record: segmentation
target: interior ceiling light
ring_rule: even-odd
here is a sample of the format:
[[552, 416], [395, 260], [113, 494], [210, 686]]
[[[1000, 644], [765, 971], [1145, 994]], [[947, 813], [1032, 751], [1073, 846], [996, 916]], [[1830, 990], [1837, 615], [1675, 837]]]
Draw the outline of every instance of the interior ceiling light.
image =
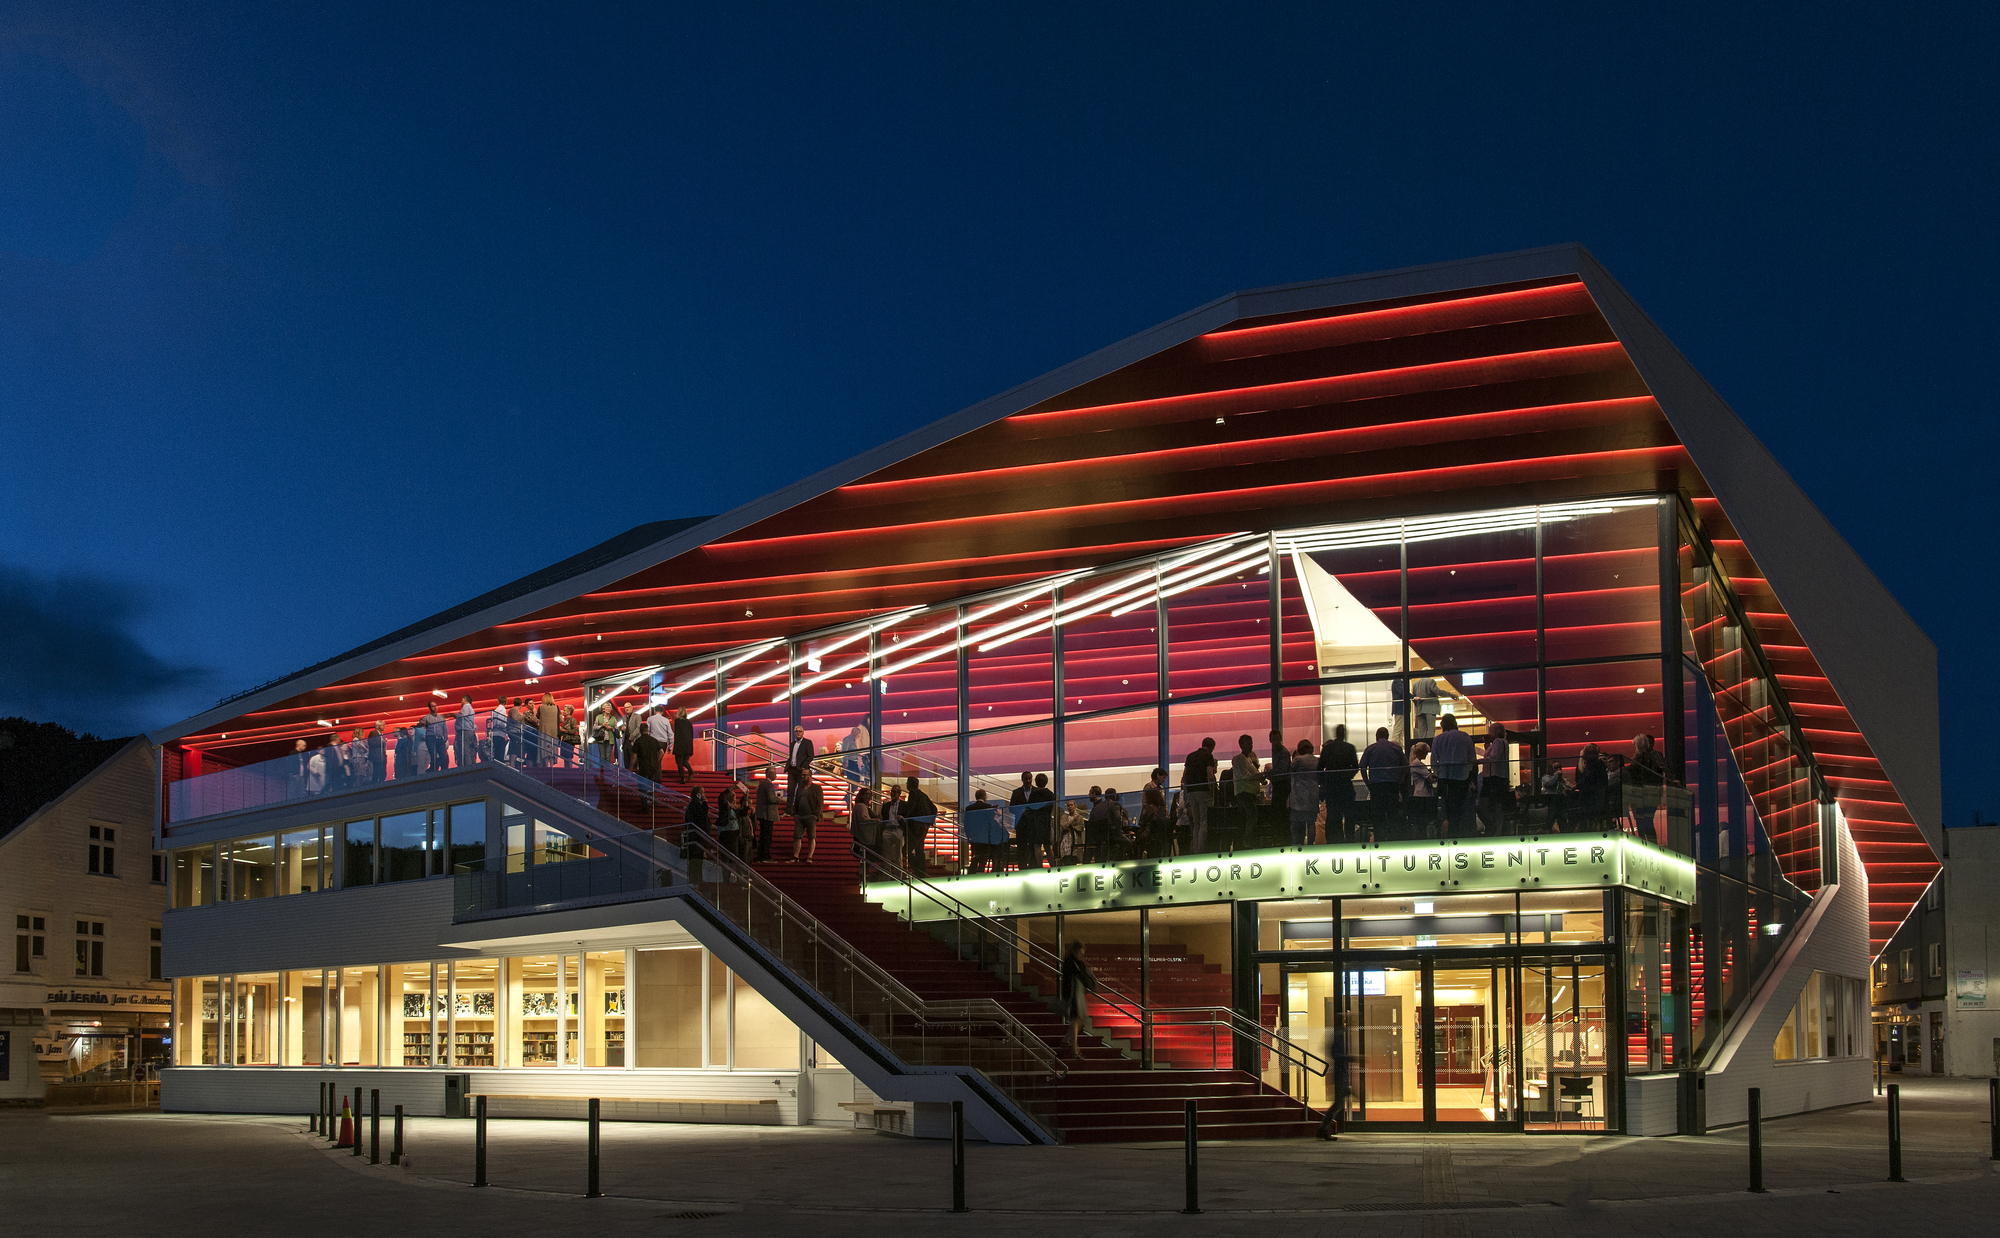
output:
[[442, 690], [433, 688], [431, 692], [432, 695], [439, 698], [447, 698], [447, 693]]
[[569, 665], [568, 659], [565, 657], [557, 654], [553, 659], [559, 664], [565, 666]]

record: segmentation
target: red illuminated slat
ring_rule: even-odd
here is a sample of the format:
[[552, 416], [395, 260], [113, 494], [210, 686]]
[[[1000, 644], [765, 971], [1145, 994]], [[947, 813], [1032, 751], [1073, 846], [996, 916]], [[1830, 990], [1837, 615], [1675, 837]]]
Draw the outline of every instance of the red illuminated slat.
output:
[[1035, 432], [1068, 432], [1154, 425], [1207, 417], [1226, 416], [1443, 389], [1603, 371], [1630, 365], [1621, 344], [1614, 342], [1515, 353], [1241, 388], [1168, 396], [1146, 400], [1013, 415], [1005, 420], [1009, 426]]
[[1207, 333], [1189, 346], [1190, 353], [1201, 362], [1230, 360], [1553, 317], [1592, 313], [1597, 307], [1580, 281], [1552, 286], [1432, 302], [1416, 305]]

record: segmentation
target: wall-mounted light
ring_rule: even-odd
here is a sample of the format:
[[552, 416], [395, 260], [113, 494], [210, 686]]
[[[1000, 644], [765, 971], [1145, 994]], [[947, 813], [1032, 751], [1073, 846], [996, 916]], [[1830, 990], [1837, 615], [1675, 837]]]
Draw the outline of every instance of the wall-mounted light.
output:
[[448, 699], [447, 693], [442, 690], [433, 688], [430, 693], [435, 697]]
[[557, 654], [554, 659], [557, 663], [564, 666], [568, 666], [569, 663], [566, 657]]

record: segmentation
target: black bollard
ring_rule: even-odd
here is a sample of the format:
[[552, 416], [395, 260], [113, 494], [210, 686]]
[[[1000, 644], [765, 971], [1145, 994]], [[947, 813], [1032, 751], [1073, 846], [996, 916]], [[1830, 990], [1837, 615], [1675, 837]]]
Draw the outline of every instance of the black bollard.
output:
[[338, 1105], [339, 1101], [337, 1084], [330, 1081], [323, 1084], [326, 1096], [327, 1111], [322, 1124], [322, 1128], [328, 1142], [335, 1142], [337, 1138]]
[[309, 1118], [309, 1132], [317, 1134], [319, 1130], [319, 1122], [325, 1107], [325, 1094], [326, 1086], [323, 1081], [318, 1084], [318, 1097], [316, 1103], [316, 1108]]
[[482, 1094], [475, 1098], [475, 1187], [487, 1187], [487, 1167], [486, 1163], [487, 1141], [487, 1097]]
[[1748, 1116], [1750, 1193], [1764, 1193], [1761, 1127], [1761, 1090], [1755, 1087], [1748, 1089]]
[[380, 1137], [379, 1089], [371, 1089], [369, 1095], [369, 1124], [370, 1164], [380, 1164]]
[[600, 1197], [600, 1102], [599, 1098], [590, 1098], [588, 1102], [588, 1166], [586, 1198]]
[[363, 1142], [361, 1128], [362, 1112], [363, 1088], [358, 1086], [354, 1089], [353, 1108], [353, 1136], [352, 1155], [358, 1159], [363, 1153]]
[[1990, 1160], [2000, 1161], [2000, 1077], [1989, 1079], [1989, 1117], [1991, 1146], [1990, 1151]]
[[393, 1165], [401, 1165], [404, 1151], [403, 1134], [403, 1119], [404, 1115], [403, 1106], [397, 1104], [394, 1108], [393, 1131], [393, 1143], [391, 1161]]
[[1891, 1084], [1888, 1088], [1889, 1175], [1887, 1181], [1901, 1183], [1906, 1181], [1902, 1171], [1902, 1159], [1899, 1085]]
[[1181, 1210], [1185, 1214], [1198, 1214], [1202, 1211], [1198, 1201], [1198, 1176], [1197, 1153], [1198, 1125], [1195, 1100], [1186, 1100], [1185, 1105], [1185, 1181], [1186, 1194], [1185, 1207]]
[[968, 1211], [965, 1200], [965, 1163], [963, 1102], [955, 1100], [951, 1103], [952, 1129], [952, 1213], [963, 1213]]

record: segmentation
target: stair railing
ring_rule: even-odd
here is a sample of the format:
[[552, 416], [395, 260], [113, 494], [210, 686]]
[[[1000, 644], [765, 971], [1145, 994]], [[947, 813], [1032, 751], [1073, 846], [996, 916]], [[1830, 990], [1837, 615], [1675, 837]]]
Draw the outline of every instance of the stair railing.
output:
[[715, 908], [907, 1062], [925, 1065], [969, 1065], [983, 1072], [1039, 1120], [1054, 1130], [1053, 1094], [1042, 1095], [1044, 1086], [1068, 1073], [1060, 1055], [1004, 1006], [990, 998], [936, 1000], [920, 997], [702, 829], [684, 825], [680, 834], [687, 880]]
[[[854, 845], [865, 875], [872, 866], [905, 887], [905, 917], [914, 931], [920, 925], [914, 916], [915, 894], [921, 889], [927, 900], [950, 912], [950, 937], [940, 937], [963, 957], [972, 948], [982, 966], [990, 967], [989, 959], [1004, 960], [1004, 978], [1012, 989], [1026, 987], [1025, 975], [1031, 966], [1046, 969], [1059, 984], [1063, 956], [1036, 942], [1009, 923], [970, 906], [926, 877], [909, 872], [897, 859], [857, 841]], [[1327, 1060], [1228, 1006], [1149, 1006], [1101, 982], [1091, 995], [1134, 1022], [1141, 1030], [1141, 1062], [1144, 1069], [1158, 1069], [1154, 1030], [1161, 1026], [1202, 1026], [1210, 1028], [1210, 1061], [1219, 1056], [1218, 1036], [1249, 1042], [1259, 1053], [1268, 1052], [1280, 1058], [1282, 1079], [1299, 1078], [1299, 1099], [1303, 1104], [1309, 1075], [1327, 1077], [1331, 1067]]]

